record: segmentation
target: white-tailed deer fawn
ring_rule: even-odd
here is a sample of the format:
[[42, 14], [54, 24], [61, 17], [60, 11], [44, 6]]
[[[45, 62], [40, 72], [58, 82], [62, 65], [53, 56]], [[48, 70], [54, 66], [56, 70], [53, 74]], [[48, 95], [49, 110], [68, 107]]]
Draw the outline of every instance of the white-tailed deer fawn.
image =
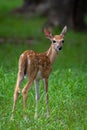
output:
[[[21, 54], [20, 58], [19, 59], [19, 63], [18, 74], [16, 86], [14, 93], [14, 100], [12, 112], [13, 113], [15, 108], [16, 102], [18, 98], [18, 96], [20, 92], [20, 87], [21, 83], [24, 78], [24, 76], [26, 76], [28, 77], [28, 81], [26, 85], [23, 89], [22, 91], [23, 97], [24, 108], [26, 108], [26, 103], [28, 94], [28, 90], [29, 91], [31, 87], [33, 82], [35, 83], [36, 99], [36, 104], [35, 117], [39, 116], [38, 115], [38, 101], [40, 96], [39, 95], [39, 82], [41, 78], [44, 82], [44, 87], [46, 102], [47, 116], [49, 116], [48, 101], [48, 79], [52, 69], [52, 65], [54, 62], [58, 54], [58, 53], [62, 48], [62, 46], [64, 42], [64, 36], [67, 31], [67, 27], [65, 26], [62, 31], [60, 35], [55, 35], [53, 36], [51, 32], [47, 29], [44, 30], [44, 32], [47, 38], [51, 40], [52, 43], [50, 47], [46, 52], [42, 53], [37, 53], [32, 50], [28, 50]], [[13, 114], [12, 115], [13, 117]]]

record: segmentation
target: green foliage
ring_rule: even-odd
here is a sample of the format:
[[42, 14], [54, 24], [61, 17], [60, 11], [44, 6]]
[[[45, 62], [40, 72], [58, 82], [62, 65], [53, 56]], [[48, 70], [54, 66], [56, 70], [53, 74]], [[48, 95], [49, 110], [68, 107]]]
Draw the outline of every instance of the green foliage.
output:
[[13, 0], [6, 1], [8, 0], [3, 0], [1, 1], [0, 2], [0, 12], [1, 10], [2, 14], [6, 14], [12, 10], [10, 9], [13, 9], [19, 7], [23, 4], [23, 0], [19, 0], [11, 1]]
[[[29, 119], [28, 123], [24, 120], [23, 115], [24, 112], [23, 109], [22, 95], [21, 92], [17, 103], [15, 112], [14, 121], [10, 121], [11, 113], [13, 102], [13, 95], [16, 82], [18, 66], [18, 60], [20, 55], [23, 51], [28, 49], [32, 49], [39, 52], [47, 50], [50, 45], [50, 41], [46, 40], [44, 35], [41, 30], [41, 27], [44, 22], [45, 19], [42, 19], [38, 17], [32, 18], [30, 19], [25, 17], [17, 16], [13, 16], [7, 15], [6, 17], [6, 10], [9, 10], [8, 11], [14, 7], [16, 7], [18, 1], [16, 0], [13, 2], [10, 0], [9, 3], [11, 3], [6, 5], [6, 0], [2, 0], [2, 5], [0, 0], [0, 8], [5, 6], [5, 10], [2, 8], [0, 10], [4, 12], [2, 17], [2, 15], [1, 14], [0, 29], [0, 36], [7, 37], [21, 37], [34, 36], [34, 40], [32, 44], [30, 45], [24, 43], [22, 44], [12, 44], [6, 43], [6, 42], [0, 45], [0, 130], [86, 130], [87, 128], [87, 59], [86, 55], [87, 51], [87, 38], [86, 34], [82, 33], [78, 33], [68, 30], [68, 32], [66, 36], [65, 37], [65, 42], [63, 48], [63, 49], [60, 53], [58, 58], [53, 66], [53, 71], [50, 76], [49, 81], [49, 97], [50, 117], [46, 119], [45, 112], [46, 114], [46, 109], [42, 84], [42, 81], [40, 84], [40, 94], [41, 96], [39, 104], [39, 116], [38, 120], [34, 120], [35, 106], [35, 99], [34, 84], [32, 87], [29, 93], [28, 97], [27, 108], [26, 112]], [[27, 81], [25, 80], [21, 86], [21, 90]], [[54, 33], [55, 33], [59, 32], [56, 29]], [[37, 37], [38, 37], [40, 38], [38, 40]], [[21, 4], [21, 0], [19, 1]]]

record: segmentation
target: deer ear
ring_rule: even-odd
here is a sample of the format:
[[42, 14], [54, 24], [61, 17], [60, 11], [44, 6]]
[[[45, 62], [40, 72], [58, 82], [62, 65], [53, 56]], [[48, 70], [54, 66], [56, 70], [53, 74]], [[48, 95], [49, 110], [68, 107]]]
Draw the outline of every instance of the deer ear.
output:
[[46, 29], [44, 29], [44, 31], [46, 38], [50, 39], [51, 41], [53, 37], [51, 31], [52, 30]]
[[61, 34], [62, 35], [64, 36], [66, 34], [67, 30], [67, 26], [65, 26], [62, 31]]

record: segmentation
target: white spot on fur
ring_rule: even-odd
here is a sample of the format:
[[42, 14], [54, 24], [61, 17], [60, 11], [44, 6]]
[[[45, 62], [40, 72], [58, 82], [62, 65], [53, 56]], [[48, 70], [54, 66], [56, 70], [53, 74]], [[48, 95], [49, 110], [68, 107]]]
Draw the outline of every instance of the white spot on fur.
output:
[[29, 56], [29, 54], [27, 58], [28, 60], [28, 65], [30, 65], [30, 61], [31, 63]]
[[25, 54], [21, 54], [21, 57], [25, 56], [23, 55]]

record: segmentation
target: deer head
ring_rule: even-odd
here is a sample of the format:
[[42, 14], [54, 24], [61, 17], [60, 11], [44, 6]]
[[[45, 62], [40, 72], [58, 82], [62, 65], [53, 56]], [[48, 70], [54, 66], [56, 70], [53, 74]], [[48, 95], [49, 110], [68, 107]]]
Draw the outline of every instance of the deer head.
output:
[[53, 36], [51, 31], [49, 29], [45, 29], [44, 31], [46, 38], [50, 39], [52, 43], [52, 46], [55, 50], [57, 52], [61, 50], [62, 50], [62, 46], [64, 42], [64, 35], [66, 34], [67, 30], [67, 26], [65, 26], [60, 34], [61, 35], [55, 35]]

